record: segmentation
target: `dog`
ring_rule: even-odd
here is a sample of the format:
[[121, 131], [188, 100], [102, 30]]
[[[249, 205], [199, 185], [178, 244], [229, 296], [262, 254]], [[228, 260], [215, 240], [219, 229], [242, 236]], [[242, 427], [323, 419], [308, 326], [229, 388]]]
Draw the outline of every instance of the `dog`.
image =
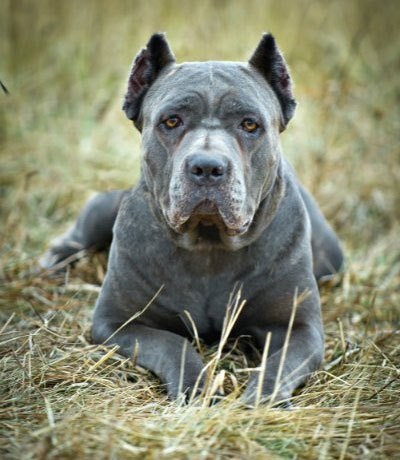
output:
[[42, 266], [49, 268], [80, 250], [90, 248], [103, 249], [111, 242], [107, 272], [94, 312], [92, 335], [94, 343], [118, 345], [121, 355], [134, 358], [137, 364], [152, 371], [164, 382], [170, 398], [201, 393], [205, 383], [204, 364], [192, 343], [193, 333], [184, 312], [188, 312], [200, 338], [209, 344], [220, 338], [229, 297], [234, 287], [240, 285], [246, 304], [230, 332], [231, 337], [250, 336], [258, 350], [267, 352], [267, 368], [260, 382], [260, 372], [254, 371], [242, 396], [246, 404], [254, 405], [258, 391], [263, 400], [275, 403], [288, 400], [293, 393], [322, 362], [324, 347], [323, 330], [317, 281], [340, 270], [343, 263], [343, 254], [337, 237], [306, 190], [300, 185], [292, 169], [281, 153], [279, 136], [293, 116], [296, 106], [288, 67], [271, 34], [264, 34], [248, 63], [211, 61], [177, 64], [164, 34], [154, 34], [135, 58], [130, 74], [123, 109], [142, 135], [141, 177], [136, 187], [128, 191], [114, 191], [96, 196], [84, 209], [73, 229], [58, 239], [42, 260]]

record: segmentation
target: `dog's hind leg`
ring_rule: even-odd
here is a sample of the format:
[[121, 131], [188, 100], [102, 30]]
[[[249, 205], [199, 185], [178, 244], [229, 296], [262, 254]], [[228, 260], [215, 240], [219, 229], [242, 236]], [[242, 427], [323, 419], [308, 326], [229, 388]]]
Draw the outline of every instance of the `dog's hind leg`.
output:
[[110, 245], [112, 238], [112, 230], [121, 202], [127, 191], [125, 190], [116, 190], [98, 194], [90, 199], [84, 207], [79, 216], [74, 226], [52, 242], [49, 249], [41, 258], [39, 262], [42, 268], [50, 269], [70, 257], [79, 252], [87, 249], [99, 251], [106, 249]]
[[299, 188], [310, 218], [311, 223], [312, 237], [313, 269], [314, 275], [317, 280], [330, 276], [340, 271], [343, 267], [343, 263], [344, 259], [342, 250], [340, 246], [339, 241], [335, 233], [326, 220], [311, 195], [299, 183]]

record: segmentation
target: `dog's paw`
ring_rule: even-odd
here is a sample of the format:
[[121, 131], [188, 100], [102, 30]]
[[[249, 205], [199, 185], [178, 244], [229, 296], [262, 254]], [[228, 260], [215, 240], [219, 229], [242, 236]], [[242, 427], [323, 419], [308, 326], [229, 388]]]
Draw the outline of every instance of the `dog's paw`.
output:
[[59, 238], [53, 242], [49, 249], [41, 256], [38, 262], [39, 264], [39, 268], [43, 270], [48, 270], [61, 271], [81, 258], [83, 248], [81, 244], [75, 241], [66, 239]]

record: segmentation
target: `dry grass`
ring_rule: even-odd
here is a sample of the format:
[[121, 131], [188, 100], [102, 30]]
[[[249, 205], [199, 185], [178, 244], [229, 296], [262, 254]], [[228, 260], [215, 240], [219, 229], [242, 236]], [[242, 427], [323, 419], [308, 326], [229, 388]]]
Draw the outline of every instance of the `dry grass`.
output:
[[[77, 2], [2, 0], [0, 20], [0, 78], [11, 94], [0, 94], [0, 248], [0, 336], [1, 350], [0, 455], [4, 458], [207, 458], [394, 458], [400, 456], [400, 192], [400, 151], [398, 129], [400, 118], [399, 10], [397, 1], [267, 1], [141, 2], [121, 1], [95, 1]], [[88, 340], [91, 312], [104, 272], [104, 257], [96, 256], [84, 260], [64, 278], [48, 278], [36, 272], [36, 262], [47, 241], [65, 227], [91, 191], [131, 185], [138, 175], [139, 139], [118, 109], [127, 72], [132, 56], [154, 30], [166, 30], [179, 59], [246, 59], [264, 29], [275, 33], [292, 68], [300, 104], [297, 116], [282, 138], [284, 149], [305, 184], [311, 189], [346, 245], [347, 268], [339, 284], [324, 287], [321, 293], [326, 330], [326, 364], [296, 396], [292, 412], [262, 407], [249, 411], [240, 406], [235, 397], [246, 378], [247, 363], [239, 351], [224, 352], [216, 370], [217, 379], [223, 379], [230, 396], [212, 408], [198, 402], [185, 406], [167, 401], [158, 381], [146, 371], [135, 368], [112, 351], [91, 345]], [[203, 350], [209, 360], [219, 353], [217, 348]]]

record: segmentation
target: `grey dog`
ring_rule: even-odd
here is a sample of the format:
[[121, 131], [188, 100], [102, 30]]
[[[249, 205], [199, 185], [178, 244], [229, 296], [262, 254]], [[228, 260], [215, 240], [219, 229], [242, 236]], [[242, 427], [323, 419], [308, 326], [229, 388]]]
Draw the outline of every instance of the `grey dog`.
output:
[[[122, 355], [135, 358], [138, 364], [152, 371], [165, 383], [170, 397], [198, 393], [204, 386], [204, 364], [192, 343], [193, 331], [184, 312], [188, 312], [201, 339], [208, 343], [219, 340], [230, 295], [235, 286], [242, 285], [242, 296], [247, 302], [231, 331], [231, 337], [249, 336], [261, 352], [269, 338], [267, 367], [262, 379], [257, 371], [252, 374], [242, 397], [247, 404], [254, 404], [257, 390], [264, 400], [284, 401], [319, 367], [323, 356], [324, 344], [317, 280], [340, 270], [344, 259], [338, 240], [311, 197], [299, 183], [287, 161], [282, 157], [279, 136], [293, 116], [296, 107], [288, 67], [271, 34], [264, 34], [248, 63], [226, 62], [194, 62], [178, 64], [163, 34], [154, 34], [135, 59], [129, 78], [123, 109], [142, 135], [141, 178], [134, 190], [109, 192], [93, 198], [82, 212], [74, 228], [59, 238], [42, 259], [42, 266], [49, 267], [83, 248], [102, 249], [111, 242], [107, 273], [95, 308], [92, 333], [94, 343], [117, 344]], [[148, 309], [143, 309], [158, 292]], [[301, 296], [294, 315], [293, 306]]]

